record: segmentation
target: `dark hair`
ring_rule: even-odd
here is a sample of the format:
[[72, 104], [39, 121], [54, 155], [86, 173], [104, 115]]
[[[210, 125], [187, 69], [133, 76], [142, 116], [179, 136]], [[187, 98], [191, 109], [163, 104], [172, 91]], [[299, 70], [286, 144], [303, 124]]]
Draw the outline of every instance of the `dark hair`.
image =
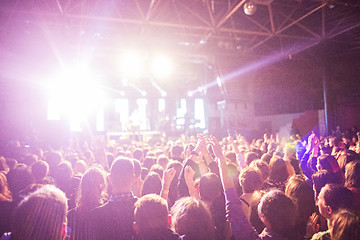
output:
[[282, 192], [278, 190], [272, 190], [263, 196], [260, 203], [258, 207], [259, 215], [266, 217], [273, 231], [285, 237], [291, 238], [293, 234], [293, 228], [295, 224], [296, 216], [297, 211], [293, 201]]
[[345, 165], [345, 186], [349, 188], [360, 188], [360, 161], [353, 161]]
[[32, 175], [35, 180], [41, 180], [41, 179], [46, 177], [49, 171], [49, 166], [47, 162], [39, 160], [41, 161], [39, 161], [34, 162], [31, 166], [31, 171]]
[[253, 161], [250, 165], [250, 167], [254, 167], [260, 170], [262, 177], [262, 178], [264, 181], [269, 177], [270, 173], [270, 169], [269, 165], [265, 162], [261, 160], [257, 160]]
[[9, 189], [11, 192], [14, 199], [14, 200], [18, 200], [16, 198], [20, 197], [19, 196], [20, 191], [26, 189], [29, 185], [33, 183], [33, 181], [29, 168], [24, 164], [19, 164], [13, 169], [11, 169], [7, 175], [7, 178]]
[[332, 211], [336, 211], [340, 209], [344, 209], [353, 210], [354, 208], [354, 197], [352, 192], [347, 188], [341, 185], [335, 184], [328, 184], [320, 190], [324, 192], [324, 200], [326, 205], [330, 207], [331, 207]]
[[245, 154], [245, 163], [248, 167], [249, 166], [251, 162], [257, 159], [259, 159], [259, 157], [257, 153], [253, 152], [249, 152]]
[[171, 210], [172, 222], [173, 230], [180, 235], [185, 235], [185, 239], [210, 240], [215, 240], [215, 229], [210, 211], [202, 202], [194, 198], [189, 197], [185, 197], [178, 200], [174, 205]]
[[143, 162], [142, 166], [148, 169], [149, 171], [150, 169], [156, 162], [156, 158], [152, 157], [146, 157]]
[[150, 172], [146, 177], [143, 184], [142, 192], [142, 196], [153, 193], [154, 194], [160, 195], [160, 193], [162, 186], [161, 179], [159, 175], [155, 172]]
[[263, 184], [263, 180], [260, 172], [255, 169], [251, 167], [247, 167], [241, 170], [239, 177], [239, 181], [244, 193], [251, 193], [257, 190], [260, 190]]
[[134, 176], [134, 165], [133, 161], [127, 158], [123, 157], [118, 157], [113, 163], [110, 170], [110, 176], [112, 180], [112, 185], [130, 186], [133, 178]]
[[100, 169], [95, 167], [90, 167], [81, 178], [80, 188], [80, 192], [79, 207], [90, 210], [102, 204], [105, 196], [104, 192], [106, 189], [106, 181], [104, 172]]
[[166, 200], [159, 196], [155, 194], [149, 194], [144, 196], [137, 200], [135, 204], [134, 218], [137, 225], [140, 233], [148, 230], [157, 229], [155, 230], [167, 229], [168, 225], [168, 208]]
[[221, 181], [219, 177], [216, 174], [212, 173], [207, 173], [200, 178], [199, 190], [200, 194], [202, 200], [207, 201], [214, 201], [221, 193], [223, 191]]
[[331, 155], [322, 155], [317, 158], [317, 160], [319, 165], [320, 165], [322, 169], [327, 170], [330, 172], [334, 172], [334, 173], [338, 171], [339, 170], [339, 166], [336, 159]]
[[316, 200], [319, 194], [320, 194], [321, 188], [325, 186], [327, 184], [333, 183], [335, 184], [339, 183], [339, 181], [336, 175], [332, 172], [330, 172], [326, 170], [320, 170], [312, 175], [312, 180], [315, 192], [315, 198]]
[[287, 168], [286, 163], [282, 158], [274, 156], [270, 161], [270, 174], [269, 179], [273, 181], [286, 182], [289, 176], [289, 174]]
[[177, 157], [181, 156], [181, 155], [184, 150], [182, 146], [176, 145], [171, 148], [171, 153], [172, 157], [177, 156]]
[[270, 164], [269, 163], [271, 159], [271, 155], [267, 153], [264, 153], [261, 157], [261, 161], [265, 162], [266, 164]]
[[139, 160], [137, 159], [132, 159], [134, 166], [134, 173], [135, 177], [140, 177], [141, 175], [141, 164]]
[[136, 149], [135, 149], [133, 153], [133, 157], [138, 160], [141, 160], [143, 156], [143, 150], [138, 148]]
[[157, 173], [161, 178], [163, 175], [164, 170], [162, 166], [158, 164], [153, 164], [149, 171], [149, 172], [153, 172]]
[[303, 176], [299, 175], [293, 175], [288, 181], [286, 185], [285, 193], [288, 197], [292, 199], [298, 211], [297, 221], [296, 221], [300, 231], [304, 236], [306, 232], [306, 225], [308, 220], [311, 215], [316, 209], [314, 198], [314, 194], [312, 189]]

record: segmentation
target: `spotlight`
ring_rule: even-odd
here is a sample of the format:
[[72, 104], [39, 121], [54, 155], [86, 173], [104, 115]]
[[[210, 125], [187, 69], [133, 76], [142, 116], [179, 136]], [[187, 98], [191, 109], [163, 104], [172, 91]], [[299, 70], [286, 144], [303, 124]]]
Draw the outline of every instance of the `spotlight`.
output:
[[168, 57], [163, 55], [157, 55], [153, 60], [152, 67], [152, 71], [155, 77], [161, 78], [168, 77], [173, 71], [173, 64], [172, 60]]
[[136, 78], [140, 76], [142, 72], [143, 64], [143, 58], [139, 53], [135, 52], [127, 52], [122, 56], [121, 63], [121, 69], [124, 77], [132, 78]]
[[164, 91], [162, 91], [161, 94], [162, 97], [166, 97], [167, 95], [168, 94]]
[[187, 95], [190, 97], [192, 97], [194, 93], [193, 91], [188, 91]]
[[222, 82], [220, 77], [218, 76], [216, 79], [218, 86], [221, 87], [222, 86]]
[[251, 16], [252, 15], [256, 12], [257, 8], [257, 4], [256, 6], [253, 2], [249, 1], [245, 3], [243, 9], [244, 9], [244, 13], [247, 15]]
[[147, 93], [146, 91], [143, 91], [141, 92], [142, 96], [146, 97]]

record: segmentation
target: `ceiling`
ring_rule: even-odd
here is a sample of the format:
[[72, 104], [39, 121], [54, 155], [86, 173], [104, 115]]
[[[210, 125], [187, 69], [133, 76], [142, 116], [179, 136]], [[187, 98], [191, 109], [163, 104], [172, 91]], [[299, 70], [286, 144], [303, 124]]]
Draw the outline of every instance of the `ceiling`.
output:
[[[51, 69], [50, 65], [61, 64], [72, 57], [74, 53], [95, 56], [101, 59], [97, 64], [101, 64], [105, 68], [111, 68], [109, 58], [129, 46], [141, 49], [165, 49], [174, 53], [185, 64], [199, 64], [234, 79], [240, 73], [232, 71], [253, 62], [261, 66], [272, 64], [284, 59], [308, 58], [325, 59], [336, 57], [353, 56], [356, 60], [360, 54], [360, 3], [356, 0], [251, 0], [257, 7], [256, 12], [250, 16], [245, 14], [243, 9], [248, 0], [1, 0], [0, 5], [0, 60], [2, 64], [0, 71], [3, 78], [21, 78], [19, 71], [14, 71], [20, 63], [23, 69], [37, 70], [42, 73]], [[187, 78], [192, 79], [205, 74], [194, 67], [182, 72], [181, 79]], [[257, 67], [249, 67], [247, 71], [254, 71]]]

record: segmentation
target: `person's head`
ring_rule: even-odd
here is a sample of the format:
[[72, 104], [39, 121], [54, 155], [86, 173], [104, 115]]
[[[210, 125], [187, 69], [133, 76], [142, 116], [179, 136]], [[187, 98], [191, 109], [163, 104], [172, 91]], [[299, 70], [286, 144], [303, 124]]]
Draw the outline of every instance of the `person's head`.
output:
[[134, 179], [134, 166], [133, 161], [127, 158], [122, 157], [118, 157], [113, 163], [111, 167], [110, 173], [110, 177], [113, 190], [114, 193], [125, 192], [127, 192], [131, 190], [131, 186]]
[[159, 175], [155, 172], [150, 172], [146, 177], [143, 184], [142, 192], [142, 196], [153, 193], [154, 194], [160, 195], [161, 190], [162, 186], [161, 179]]
[[345, 166], [345, 186], [349, 188], [355, 188], [360, 189], [360, 161], [352, 161]]
[[245, 155], [245, 161], [244, 159], [246, 166], [249, 166], [251, 162], [257, 159], [259, 159], [258, 153], [257, 155], [255, 152], [247, 152]]
[[156, 230], [166, 229], [170, 227], [171, 219], [169, 216], [168, 206], [166, 201], [158, 195], [154, 194], [149, 194], [144, 196], [137, 200], [135, 204], [134, 219], [135, 220], [134, 225], [135, 232], [138, 234], [146, 233], [147, 231]]
[[263, 181], [261, 173], [254, 168], [248, 167], [245, 168], [241, 170], [239, 177], [239, 181], [244, 193], [252, 193], [257, 190], [260, 190], [263, 184]]
[[335, 214], [332, 222], [332, 226], [330, 234], [332, 240], [351, 240], [360, 239], [360, 217], [354, 213], [350, 211], [346, 210], [340, 210], [339, 212]]
[[104, 192], [106, 189], [106, 182], [104, 173], [101, 169], [94, 167], [88, 169], [82, 177], [81, 180], [80, 186], [80, 190], [79, 207], [84, 209], [88, 209], [89, 211], [93, 208], [99, 206], [102, 202], [103, 204], [103, 198]]
[[254, 168], [259, 169], [260, 173], [261, 171], [262, 178], [264, 181], [268, 178], [270, 174], [270, 170], [269, 165], [265, 162], [261, 160], [257, 160], [253, 161], [250, 165], [250, 167]]
[[157, 164], [153, 164], [149, 171], [149, 172], [153, 172], [157, 173], [161, 178], [163, 175], [164, 170], [161, 165]]
[[286, 182], [289, 176], [289, 174], [286, 162], [281, 158], [274, 156], [270, 161], [269, 168], [270, 166], [270, 174], [269, 179], [274, 180], [272, 181]]
[[47, 176], [49, 172], [49, 164], [48, 166], [47, 162], [41, 160], [34, 162], [31, 166], [31, 173], [35, 181], [38, 181], [46, 177], [48, 177]]
[[327, 184], [322, 188], [318, 197], [317, 205], [319, 209], [320, 214], [327, 219], [331, 219], [334, 213], [340, 209], [344, 209], [353, 210], [354, 208], [353, 198], [353, 194], [350, 190], [345, 187], [341, 185], [333, 184]]
[[209, 202], [213, 202], [216, 198], [220, 196], [222, 191], [223, 191], [221, 181], [219, 177], [216, 174], [212, 173], [207, 173], [200, 178], [199, 189], [200, 196], [203, 201]]
[[12, 194], [15, 199], [19, 197], [19, 193], [33, 183], [33, 179], [30, 172], [29, 168], [25, 165], [23, 164], [19, 164], [13, 169], [11, 169], [7, 175], [8, 185], [10, 190]]
[[330, 172], [334, 172], [334, 173], [338, 171], [339, 170], [339, 166], [337, 160], [331, 155], [322, 155], [317, 158], [317, 164], [316, 166], [317, 170], [326, 170]]
[[174, 145], [171, 149], [171, 155], [172, 159], [174, 157], [181, 157], [182, 153], [183, 153], [184, 149], [183, 147], [178, 145]]
[[143, 165], [142, 166], [148, 169], [149, 171], [150, 169], [156, 162], [156, 158], [152, 157], [146, 157], [143, 162]]
[[88, 167], [85, 161], [83, 160], [79, 160], [74, 163], [74, 167], [73, 168], [74, 174], [84, 174], [88, 168]]
[[286, 185], [285, 194], [287, 196], [292, 199], [294, 203], [298, 210], [298, 222], [306, 222], [311, 214], [315, 211], [316, 207], [315, 208], [314, 194], [312, 189], [303, 176], [299, 175], [293, 175], [288, 181]]
[[51, 185], [46, 185], [27, 196], [14, 211], [14, 221], [11, 239], [18, 240], [31, 240], [35, 239], [40, 240], [60, 240], [64, 238], [66, 234], [67, 199], [64, 193], [57, 188]]
[[28, 154], [24, 157], [23, 162], [24, 163], [28, 166], [31, 166], [34, 162], [38, 161], [38, 156], [34, 154], [28, 153], [30, 154]]
[[133, 158], [138, 159], [136, 160], [142, 161], [143, 157], [143, 153], [142, 149], [138, 148], [134, 150], [133, 154]]
[[169, 161], [168, 157], [166, 155], [162, 154], [158, 156], [157, 160], [157, 164], [158, 164], [164, 168], [162, 169], [165, 169]]
[[279, 234], [286, 237], [290, 236], [293, 227], [295, 223], [297, 212], [296, 208], [292, 200], [288, 197], [282, 192], [278, 190], [272, 190], [264, 195], [261, 200], [258, 206], [258, 213], [260, 218], [264, 223], [266, 227]]
[[176, 201], [171, 210], [172, 223], [172, 227], [174, 231], [180, 235], [185, 235], [186, 239], [211, 240], [215, 240], [215, 230], [214, 225], [211, 214], [207, 207], [200, 201], [194, 198], [189, 197], [185, 197], [180, 199]]
[[327, 184], [335, 184], [339, 183], [339, 181], [336, 175], [332, 172], [330, 172], [326, 170], [320, 170], [312, 175], [312, 178], [315, 201], [316, 201], [321, 189]]
[[47, 152], [46, 154], [45, 161], [49, 164], [50, 174], [52, 176], [53, 176], [53, 172], [57, 167], [63, 159], [62, 155], [61, 153], [56, 151], [51, 151], [53, 152]]

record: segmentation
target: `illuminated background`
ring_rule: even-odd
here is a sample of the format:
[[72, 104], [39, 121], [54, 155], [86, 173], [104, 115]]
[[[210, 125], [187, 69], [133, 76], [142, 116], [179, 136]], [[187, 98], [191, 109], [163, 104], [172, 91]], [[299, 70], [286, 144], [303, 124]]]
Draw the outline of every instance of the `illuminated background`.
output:
[[[315, 0], [181, 0], [51, 0], [2, 0], [0, 4], [0, 60], [1, 114], [2, 138], [24, 138], [34, 132], [40, 135], [63, 137], [68, 134], [89, 129], [94, 132], [122, 131], [137, 128], [143, 131], [162, 130], [175, 134], [185, 130], [190, 134], [221, 127], [224, 133], [228, 130], [261, 128], [268, 120], [254, 121], [255, 117], [279, 114], [300, 113], [324, 108], [324, 77], [328, 96], [329, 124], [335, 125], [346, 120], [341, 119], [341, 111], [354, 111], [350, 109], [341, 110], [347, 105], [356, 109], [359, 96], [360, 6], [356, 0], [319, 1]], [[359, 121], [358, 117], [353, 115], [345, 124]], [[220, 110], [221, 103], [226, 103], [225, 112]]]

